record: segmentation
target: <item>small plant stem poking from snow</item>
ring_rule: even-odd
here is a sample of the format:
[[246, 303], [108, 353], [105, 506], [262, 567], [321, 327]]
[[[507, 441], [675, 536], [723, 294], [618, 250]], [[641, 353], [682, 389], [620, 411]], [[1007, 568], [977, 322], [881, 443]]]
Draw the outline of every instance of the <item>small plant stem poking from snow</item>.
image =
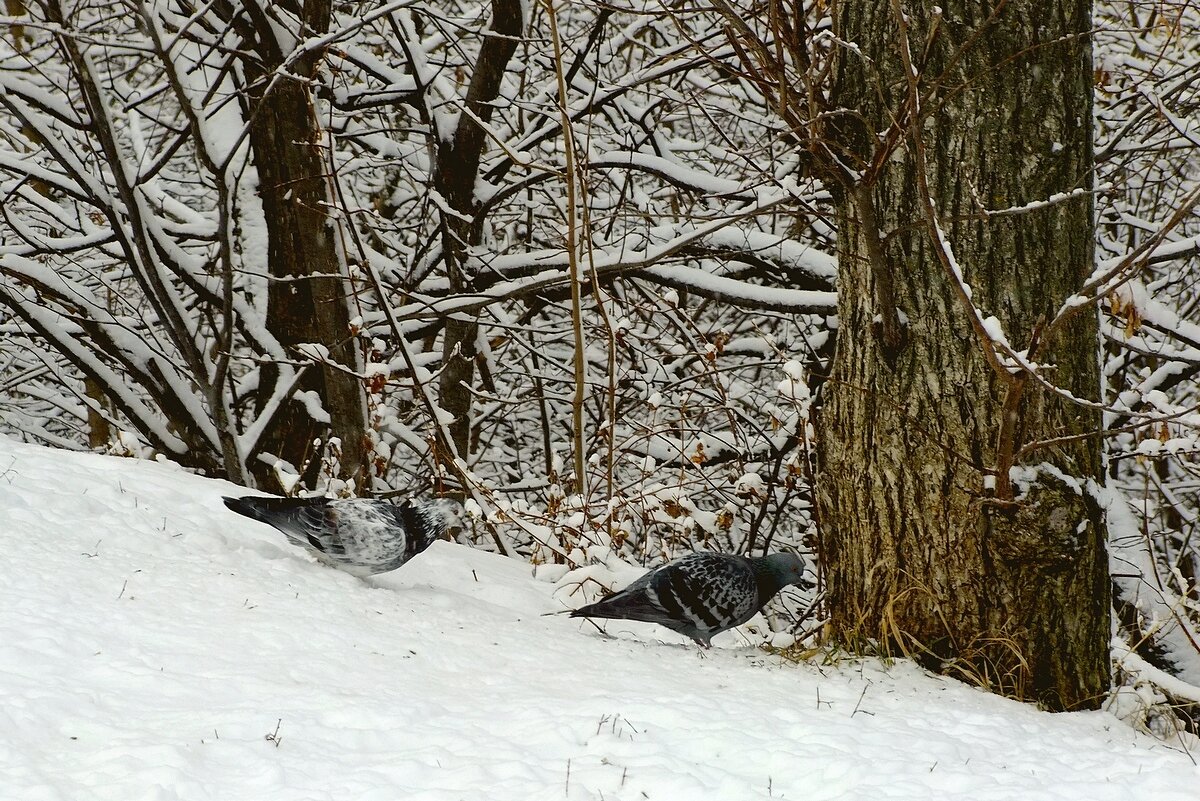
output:
[[277, 719], [276, 725], [273, 731], [264, 736], [265, 740], [272, 743], [277, 749], [281, 743], [282, 738], [278, 734], [281, 724], [281, 719]]
[[869, 685], [864, 685], [863, 689], [855, 706], [852, 712], [851, 717], [853, 717], [859, 711], [861, 704]]

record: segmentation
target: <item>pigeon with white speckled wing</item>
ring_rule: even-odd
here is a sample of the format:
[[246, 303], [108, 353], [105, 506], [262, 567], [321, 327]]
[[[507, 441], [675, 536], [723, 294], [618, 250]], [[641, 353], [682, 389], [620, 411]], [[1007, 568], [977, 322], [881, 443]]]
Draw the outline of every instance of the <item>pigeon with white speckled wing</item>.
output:
[[290, 541], [310, 551], [321, 562], [361, 578], [394, 570], [427, 548], [435, 540], [443, 537], [460, 519], [462, 507], [450, 500], [393, 503], [376, 499], [291, 498], [264, 496], [246, 496], [239, 498], [224, 497], [225, 505], [235, 512], [268, 524], [285, 534]]
[[705, 553], [690, 554], [647, 573], [622, 590], [600, 601], [573, 611], [571, 617], [624, 619], [655, 623], [689, 637], [705, 648], [710, 647], [713, 636], [746, 622], [783, 588], [790, 585], [812, 586], [803, 576], [805, 562], [799, 555], [783, 552], [756, 558], [725, 554]]

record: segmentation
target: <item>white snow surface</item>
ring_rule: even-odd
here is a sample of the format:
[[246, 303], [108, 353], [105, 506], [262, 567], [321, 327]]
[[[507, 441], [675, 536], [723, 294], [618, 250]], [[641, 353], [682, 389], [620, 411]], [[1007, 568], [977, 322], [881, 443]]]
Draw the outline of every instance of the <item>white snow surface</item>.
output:
[[1136, 732], [1105, 712], [1053, 715], [924, 673], [909, 664], [844, 661], [837, 666], [797, 665], [749, 647], [731, 633], [707, 654], [660, 628], [631, 624], [605, 640], [589, 623], [541, 614], [558, 608], [549, 582], [534, 580], [529, 565], [440, 541], [399, 571], [364, 582], [316, 563], [275, 531], [226, 511], [219, 497], [239, 489], [165, 465], [44, 449], [0, 439], [0, 492], [4, 577], [0, 584], [0, 797], [7, 801], [378, 800], [481, 801], [843, 799], [1056, 799], [1195, 799], [1200, 773], [1185, 753]]

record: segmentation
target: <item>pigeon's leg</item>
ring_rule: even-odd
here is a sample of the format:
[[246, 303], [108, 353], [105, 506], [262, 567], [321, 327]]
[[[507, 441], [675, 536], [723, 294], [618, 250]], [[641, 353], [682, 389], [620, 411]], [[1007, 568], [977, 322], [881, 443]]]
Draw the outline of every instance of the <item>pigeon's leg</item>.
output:
[[617, 639], [616, 637], [607, 633], [603, 627], [594, 620], [590, 618], [584, 618], [589, 623], [593, 625], [597, 630], [599, 634], [605, 638], [613, 640]]

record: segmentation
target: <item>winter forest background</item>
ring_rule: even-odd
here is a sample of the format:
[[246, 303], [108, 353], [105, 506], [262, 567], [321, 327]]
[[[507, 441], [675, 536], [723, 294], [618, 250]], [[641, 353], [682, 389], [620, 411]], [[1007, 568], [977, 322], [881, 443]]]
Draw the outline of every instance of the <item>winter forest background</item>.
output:
[[[950, 453], [935, 411], [910, 405], [902, 393], [830, 379], [835, 342], [882, 342], [876, 363], [891, 366], [921, 332], [896, 249], [931, 267], [955, 302], [945, 310], [993, 391], [957, 397], [978, 482], [968, 495], [1019, 505], [1050, 441], [1087, 435], [1023, 424], [1057, 401], [1102, 418], [1102, 473], [1066, 470], [1065, 487], [1089, 485], [1086, 518], [1107, 529], [1110, 573], [1092, 590], [1103, 657], [1112, 610], [1117, 682], [1153, 682], [1180, 724], [1194, 727], [1200, 695], [1200, 476], [1197, 472], [1200, 271], [1200, 10], [1183, 0], [1094, 4], [999, 2], [971, 24], [955, 18], [957, 3], [799, 3], [627, 4], [536, 2], [76, 2], [7, 0], [0, 59], [0, 427], [8, 436], [58, 447], [166, 460], [265, 491], [381, 495], [463, 491], [476, 515], [467, 537], [480, 548], [572, 568], [612, 559], [651, 565], [696, 548], [745, 553], [797, 547], [846, 588], [862, 581], [841, 567], [849, 546], [818, 528], [852, 504], [821, 415], [831, 392], [849, 391], [891, 411], [909, 433]], [[1071, 62], [1091, 83], [1092, 142], [1047, 144], [1088, 164], [1059, 191], [1018, 198], [963, 180], [949, 196], [957, 155], [940, 149], [938, 114], [996, 75], [1038, 76], [1056, 91], [1001, 94], [989, 114], [960, 123], [1000, 133], [1071, 93], [1056, 47], [1091, 43], [1090, 62]], [[1022, 265], [1016, 288], [1068, 316], [1100, 318], [1078, 359], [1099, 369], [1091, 392], [1039, 356], [1039, 338], [1059, 317], [1017, 328], [1003, 310], [1014, 290], [962, 255], [957, 235], [1076, 208], [1096, 250], [1085, 275], [1062, 291], [1016, 248], [999, 259]], [[1003, 693], [1040, 698], [1039, 668], [1016, 632], [942, 646], [895, 627], [897, 607], [922, 595], [903, 590], [882, 611], [861, 609], [865, 636]], [[913, 80], [877, 84], [884, 119], [862, 154], [839, 103], [852, 94], [855, 65], [898, 64]], [[1046, 63], [1024, 63], [1020, 54], [960, 81], [979, 43], [1010, 22], [1045, 36]], [[813, 643], [830, 617], [846, 642], [845, 592], [835, 589], [832, 608], [794, 609], [800, 644]], [[925, 160], [911, 206], [869, 176]], [[846, 220], [872, 254], [863, 291], [848, 282]], [[1072, 573], [1029, 542], [1015, 538], [1013, 563]], [[887, 55], [845, 37], [845, 30], [877, 31]], [[996, 430], [971, 426], [972, 408], [995, 407]], [[984, 155], [1020, 168], [1030, 157], [1019, 148]], [[875, 298], [875, 315], [849, 316], [843, 304]], [[1059, 708], [1090, 704], [1060, 688]]]

